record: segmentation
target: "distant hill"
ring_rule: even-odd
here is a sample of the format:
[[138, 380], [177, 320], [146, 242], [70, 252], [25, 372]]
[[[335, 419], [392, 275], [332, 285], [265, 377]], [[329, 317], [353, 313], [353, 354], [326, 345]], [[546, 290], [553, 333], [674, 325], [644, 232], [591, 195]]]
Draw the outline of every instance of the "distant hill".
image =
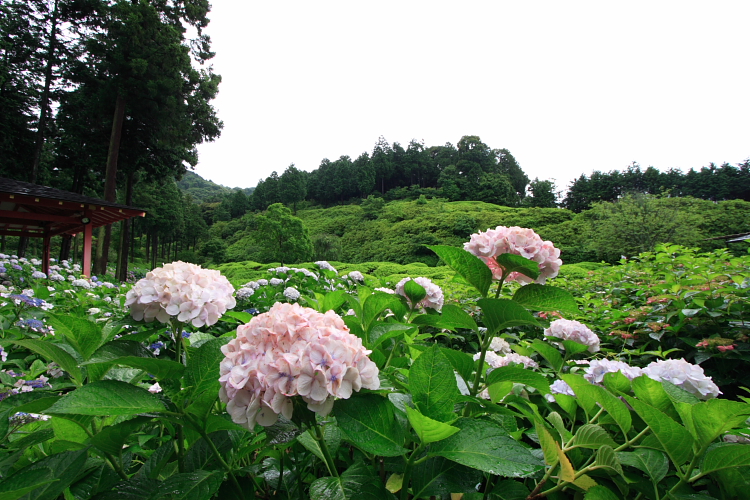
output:
[[188, 171], [177, 184], [180, 189], [184, 192], [191, 195], [193, 199], [196, 203], [207, 203], [220, 202], [223, 196], [229, 194], [238, 189], [241, 189], [245, 194], [249, 196], [255, 188], [233, 188], [214, 183], [213, 181], [203, 179], [200, 175], [190, 171]]

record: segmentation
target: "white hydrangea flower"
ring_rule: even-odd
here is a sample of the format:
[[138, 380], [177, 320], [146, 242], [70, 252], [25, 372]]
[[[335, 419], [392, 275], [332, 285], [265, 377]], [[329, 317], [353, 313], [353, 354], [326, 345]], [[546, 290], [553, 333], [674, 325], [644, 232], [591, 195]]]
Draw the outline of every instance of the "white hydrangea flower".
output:
[[280, 285], [284, 283], [284, 280], [277, 278], [271, 278], [270, 283], [272, 286], [276, 286]]
[[362, 273], [358, 271], [354, 270], [356, 271], [351, 271], [348, 275], [351, 280], [356, 281], [354, 282], [364, 283], [364, 277]]
[[544, 335], [548, 337], [555, 337], [564, 340], [570, 340], [588, 346], [588, 351], [592, 353], [596, 352], [600, 350], [600, 338], [586, 326], [577, 321], [562, 319], [557, 319], [550, 324], [550, 327], [544, 330]]
[[236, 293], [236, 296], [238, 299], [245, 300], [249, 298], [254, 294], [255, 290], [254, 288], [248, 287], [242, 287], [244, 288], [240, 288]]
[[669, 359], [652, 362], [641, 371], [651, 378], [658, 381], [667, 381], [703, 399], [708, 399], [716, 397], [722, 393], [710, 377], [706, 376], [703, 369], [700, 366], [692, 364], [683, 359]]
[[267, 279], [259, 279], [257, 282], [259, 286], [267, 286], [269, 283]]
[[[507, 366], [512, 363], [521, 364], [526, 368], [538, 368], [538, 364], [529, 357], [520, 355], [514, 352], [509, 353], [501, 356], [492, 351], [488, 351], [485, 356], [485, 362], [493, 369]], [[479, 359], [481, 353], [477, 353], [472, 357], [475, 361]]]
[[78, 287], [86, 289], [91, 289], [92, 287], [91, 283], [87, 280], [83, 279], [74, 279], [71, 284], [76, 287]]
[[48, 277], [47, 276], [44, 272], [38, 271], [34, 271], [32, 274], [32, 278], [37, 279], [45, 279]]
[[379, 291], [385, 293], [391, 294], [395, 294], [397, 292], [389, 288], [379, 287], [374, 289], [375, 291]]
[[491, 342], [489, 347], [491, 351], [498, 353], [511, 353], [512, 351], [509, 343], [503, 339], [499, 337], [494, 337]]
[[320, 269], [332, 271], [335, 273], [338, 273], [336, 269], [329, 263], [326, 261], [316, 261], [315, 263]]
[[298, 290], [293, 287], [288, 287], [284, 290], [283, 295], [290, 301], [295, 301], [299, 299], [301, 294]]
[[606, 373], [622, 372], [628, 379], [632, 380], [643, 374], [641, 368], [631, 366], [624, 362], [604, 359], [592, 360], [584, 370], [585, 373], [584, 378], [592, 383], [601, 384]]

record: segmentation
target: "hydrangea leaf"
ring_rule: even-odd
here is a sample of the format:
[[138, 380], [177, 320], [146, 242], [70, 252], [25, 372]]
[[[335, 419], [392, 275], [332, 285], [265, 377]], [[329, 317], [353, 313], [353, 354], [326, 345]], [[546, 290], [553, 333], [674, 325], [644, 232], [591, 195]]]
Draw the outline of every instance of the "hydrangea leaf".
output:
[[[78, 476], [83, 471], [87, 457], [87, 449], [59, 453], [47, 456], [23, 469], [6, 480], [11, 482], [17, 475], [25, 473], [31, 476], [32, 471], [39, 470], [44, 471], [46, 476], [43, 480], [41, 475], [33, 474], [34, 478], [37, 482], [35, 489], [28, 493], [27, 498], [42, 500], [52, 500], [58, 498], [62, 493]], [[5, 485], [6, 479], [2, 480], [0, 485]], [[57, 479], [51, 482], [47, 479]]]
[[406, 332], [411, 330], [415, 331], [415, 327], [411, 324], [395, 323], [389, 323], [375, 322], [371, 327], [369, 332], [367, 341], [364, 345], [369, 349], [373, 349], [389, 339], [403, 335]]
[[453, 424], [462, 430], [446, 439], [431, 445], [427, 453], [432, 456], [441, 456], [467, 466], [475, 468], [491, 474], [509, 477], [529, 477], [545, 467], [543, 461], [531, 454], [530, 450], [523, 446], [511, 437], [501, 426], [490, 421], [462, 418]]
[[407, 406], [406, 409], [407, 418], [414, 429], [421, 442], [427, 444], [439, 441], [447, 438], [459, 431], [459, 429], [447, 424], [430, 418], [422, 414], [417, 410]]
[[151, 419], [147, 417], [137, 417], [109, 426], [105, 427], [91, 438], [91, 443], [97, 448], [105, 452], [116, 456], [122, 452], [123, 447], [130, 437], [142, 426]]
[[440, 352], [440, 347], [436, 344], [424, 352], [414, 361], [409, 371], [409, 388], [415, 405], [423, 415], [441, 422], [447, 422], [455, 419], [454, 407], [460, 394], [450, 361]]
[[475, 492], [475, 485], [482, 481], [482, 476], [480, 471], [440, 457], [432, 457], [414, 466], [412, 475], [411, 486], [413, 498], [426, 498], [432, 496], [440, 497], [447, 493], [468, 493]]
[[536, 262], [516, 254], [506, 253], [499, 255], [495, 258], [497, 262], [505, 271], [504, 275], [514, 272], [517, 272], [534, 280], [535, 280], [540, 276], [539, 264]]
[[207, 412], [218, 396], [220, 385], [218, 381], [220, 373], [220, 363], [225, 357], [221, 350], [223, 345], [229, 342], [230, 338], [218, 338], [202, 344], [199, 348], [189, 348], [189, 363], [184, 375], [184, 384], [189, 391], [190, 403], [187, 410], [194, 414], [201, 416]]
[[403, 447], [404, 441], [404, 430], [396, 420], [392, 403], [386, 399], [375, 394], [355, 394], [350, 399], [335, 401], [334, 412], [339, 427], [350, 441], [368, 453], [384, 456], [400, 456], [407, 452]]
[[498, 382], [505, 381], [509, 381], [526, 385], [533, 387], [543, 394], [550, 394], [550, 386], [547, 378], [539, 373], [528, 370], [520, 366], [505, 366], [492, 370], [487, 377], [486, 385], [492, 385]]
[[520, 482], [512, 480], [501, 480], [496, 483], [491, 493], [502, 500], [524, 500], [530, 495], [530, 490]]
[[[323, 433], [326, 445], [332, 454], [335, 455], [340, 445], [341, 439], [341, 433], [339, 428], [334, 425], [326, 425], [323, 429]], [[324, 455], [320, 446], [320, 444], [312, 435], [309, 430], [308, 430], [298, 436], [297, 437], [297, 441], [305, 447], [309, 451], [319, 458], [321, 461], [325, 461]]]
[[578, 428], [575, 434], [575, 439], [572, 444], [577, 447], [580, 447], [594, 449], [598, 449], [604, 446], [616, 447], [617, 445], [608, 433], [601, 426], [594, 424], [584, 424]]
[[15, 344], [19, 345], [39, 354], [47, 359], [56, 363], [65, 371], [69, 374], [75, 383], [79, 385], [83, 382], [83, 377], [76, 361], [70, 354], [61, 348], [47, 341], [31, 339], [13, 341]]
[[324, 477], [316, 479], [310, 486], [309, 492], [311, 500], [386, 500], [395, 498], [385, 487], [378, 477], [372, 472], [371, 468], [360, 462], [356, 462], [338, 477]]
[[560, 354], [559, 350], [549, 344], [538, 339], [535, 339], [529, 347], [538, 353], [547, 360], [547, 361], [556, 372], [560, 372], [563, 362], [562, 354]]
[[513, 300], [524, 306], [528, 309], [539, 311], [557, 311], [575, 314], [579, 314], [578, 304], [572, 294], [565, 290], [560, 288], [547, 285], [542, 285], [533, 283], [520, 287], [513, 296]]
[[414, 317], [411, 323], [423, 325], [422, 324], [451, 330], [455, 330], [460, 328], [474, 330], [478, 328], [473, 318], [460, 307], [452, 304], [445, 304], [442, 309], [440, 314], [425, 314]]
[[385, 293], [374, 293], [365, 299], [363, 307], [363, 324], [364, 330], [368, 332], [376, 319], [385, 310], [393, 307], [394, 302], [398, 302], [398, 298], [393, 295]]
[[186, 499], [195, 500], [210, 500], [218, 490], [222, 483], [224, 474], [223, 472], [213, 471], [198, 470], [193, 472], [177, 474], [172, 475], [160, 484], [158, 490], [158, 498], [171, 498], [175, 500], [182, 500]]
[[100, 326], [89, 320], [72, 316], [68, 316], [48, 314], [47, 321], [54, 328], [56, 333], [62, 333], [69, 342], [81, 356], [84, 360], [88, 360], [91, 356], [103, 343], [103, 335]]
[[179, 378], [185, 370], [185, 366], [180, 363], [171, 360], [151, 358], [147, 358], [128, 356], [113, 360], [113, 363], [143, 370], [154, 376], [158, 380], [173, 378]]
[[596, 485], [589, 489], [584, 496], [584, 500], [619, 500], [620, 497], [609, 489], [601, 485]]
[[508, 327], [528, 325], [541, 326], [533, 315], [526, 310], [523, 306], [511, 300], [503, 299], [486, 298], [476, 301], [482, 310], [484, 322], [490, 336], [501, 330]]
[[601, 468], [620, 475], [623, 475], [622, 467], [611, 445], [603, 445], [597, 450], [596, 459], [593, 466], [596, 468]]
[[45, 468], [37, 468], [30, 470], [23, 470], [0, 482], [0, 500], [15, 500], [20, 498], [24, 495], [37, 489], [61, 480], [54, 477], [51, 469]]
[[651, 480], [654, 484], [658, 484], [665, 477], [669, 470], [669, 462], [667, 457], [662, 451], [646, 448], [639, 448], [631, 452], [616, 453], [621, 464], [634, 467], [645, 473]]
[[693, 454], [692, 449], [694, 441], [689, 431], [658, 409], [643, 402], [635, 398], [625, 395], [627, 401], [650, 428], [663, 449], [667, 454], [676, 466], [681, 466], [691, 458]]
[[570, 340], [562, 340], [561, 344], [562, 343], [566, 351], [569, 355], [573, 355], [581, 353], [587, 351], [589, 346]]
[[719, 398], [692, 405], [692, 418], [695, 430], [697, 440], [700, 446], [704, 446], [709, 444], [722, 434], [727, 431], [742, 425], [750, 415], [750, 405], [740, 402], [720, 399]]
[[745, 444], [727, 443], [717, 443], [708, 449], [701, 464], [701, 473], [705, 474], [717, 471], [722, 469], [744, 467], [750, 466], [750, 446]]
[[471, 355], [465, 352], [443, 347], [441, 347], [440, 351], [448, 360], [453, 368], [463, 379], [466, 382], [470, 381], [474, 368], [475, 363]]
[[558, 452], [560, 451], [560, 447], [544, 424], [542, 420], [536, 417], [535, 422], [535, 428], [543, 454], [545, 462], [549, 467], [554, 467], [559, 461], [559, 457]]
[[416, 305], [426, 297], [427, 293], [424, 287], [411, 278], [404, 283], [404, 292], [412, 305]]
[[442, 245], [428, 246], [428, 248], [437, 254], [444, 262], [461, 276], [470, 285], [480, 292], [483, 297], [486, 297], [490, 286], [492, 282], [492, 273], [489, 268], [482, 260], [465, 250], [454, 247]]
[[347, 296], [346, 291], [342, 290], [337, 290], [326, 294], [320, 304], [321, 304], [320, 309], [323, 314], [329, 310], [337, 311], [347, 300]]
[[632, 380], [632, 388], [636, 398], [668, 415], [676, 421], [681, 420], [664, 388], [662, 383], [651, 378], [646, 375], [642, 375]]
[[65, 395], [47, 410], [47, 413], [53, 414], [57, 413], [68, 414], [105, 416], [124, 415], [132, 415], [150, 412], [159, 412], [166, 409], [160, 399], [146, 390], [128, 383], [114, 380], [102, 380], [85, 385]]

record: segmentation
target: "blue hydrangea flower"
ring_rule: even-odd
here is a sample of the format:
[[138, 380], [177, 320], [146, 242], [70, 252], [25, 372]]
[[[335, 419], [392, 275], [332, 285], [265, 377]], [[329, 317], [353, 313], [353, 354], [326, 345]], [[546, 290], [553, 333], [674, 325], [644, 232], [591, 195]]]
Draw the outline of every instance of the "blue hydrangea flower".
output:
[[182, 337], [185, 338], [190, 338], [191, 334], [190, 332], [184, 331], [182, 333]]
[[258, 309], [254, 308], [250, 308], [245, 310], [242, 312], [248, 313], [252, 315], [255, 315], [259, 313]]
[[23, 294], [13, 294], [9, 296], [10, 299], [21, 302], [29, 306], [34, 307], [39, 307], [45, 304], [44, 300], [36, 298]]
[[41, 320], [30, 318], [32, 319], [26, 319], [18, 321], [16, 324], [18, 326], [24, 327], [36, 332], [47, 332], [46, 326]]

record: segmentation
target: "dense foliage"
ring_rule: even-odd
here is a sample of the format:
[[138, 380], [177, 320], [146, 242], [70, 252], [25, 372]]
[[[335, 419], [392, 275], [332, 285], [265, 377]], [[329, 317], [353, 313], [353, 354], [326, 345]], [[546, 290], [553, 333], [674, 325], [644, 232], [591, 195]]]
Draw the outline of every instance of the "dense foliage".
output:
[[[487, 257], [502, 269], [494, 278], [489, 266], [467, 251], [443, 245], [431, 248], [452, 270], [438, 279], [378, 277], [351, 267], [345, 274], [327, 262], [272, 269], [236, 290], [237, 310], [222, 312], [234, 304], [231, 287], [217, 272], [178, 262], [151, 272], [134, 287], [79, 277], [77, 265], [55, 265], [49, 277], [34, 270], [41, 262], [3, 256], [1, 274], [4, 281], [0, 344], [0, 493], [4, 499], [211, 498], [411, 499], [424, 498], [504, 499], [716, 499], [742, 498], [748, 487], [750, 402], [744, 391], [749, 346], [745, 323], [750, 259], [671, 245], [614, 266], [580, 265], [545, 285], [535, 260], [540, 248], [521, 231], [513, 230], [503, 252]], [[506, 238], [507, 232], [497, 231], [488, 238]], [[542, 254], [546, 267], [555, 252]], [[466, 246], [476, 254], [483, 242]]]

